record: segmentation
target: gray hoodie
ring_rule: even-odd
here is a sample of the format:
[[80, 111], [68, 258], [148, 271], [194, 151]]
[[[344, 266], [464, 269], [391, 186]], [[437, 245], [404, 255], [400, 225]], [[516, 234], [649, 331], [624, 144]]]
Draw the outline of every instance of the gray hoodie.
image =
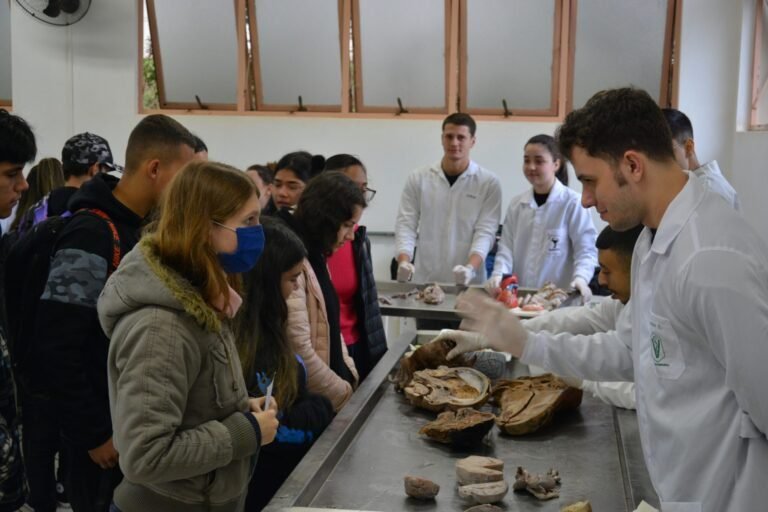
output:
[[110, 340], [108, 363], [110, 404], [114, 433], [114, 442], [125, 479], [115, 491], [114, 502], [124, 512], [155, 510], [172, 511], [242, 511], [250, 474], [260, 445], [260, 434], [257, 423], [248, 418], [248, 396], [232, 334], [216, 313], [184, 278], [161, 263], [153, 248], [152, 239], [145, 237], [123, 260], [119, 268], [109, 279], [98, 301], [99, 321]]

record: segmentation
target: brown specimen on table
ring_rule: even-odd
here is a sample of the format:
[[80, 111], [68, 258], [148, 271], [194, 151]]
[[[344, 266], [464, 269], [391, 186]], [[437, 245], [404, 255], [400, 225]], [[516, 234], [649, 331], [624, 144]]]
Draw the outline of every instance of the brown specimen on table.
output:
[[406, 475], [404, 478], [405, 493], [412, 498], [423, 500], [431, 500], [436, 497], [440, 489], [439, 485], [425, 478], [416, 476]]
[[581, 501], [576, 503], [571, 504], [562, 508], [560, 512], [592, 512], [591, 505], [589, 501]]
[[518, 492], [521, 491], [526, 491], [542, 501], [559, 497], [559, 489], [561, 481], [558, 471], [551, 469], [546, 474], [531, 474], [522, 467], [518, 467], [513, 485], [513, 490]]
[[472, 455], [460, 460], [456, 462], [455, 466], [457, 479], [459, 485], [466, 485], [470, 484], [491, 482], [503, 480], [503, 470], [504, 462], [500, 459], [489, 457]]
[[397, 391], [402, 391], [411, 380], [415, 372], [424, 369], [435, 369], [441, 366], [456, 367], [470, 367], [474, 365], [475, 361], [475, 357], [464, 354], [460, 355], [449, 361], [446, 356], [455, 346], [455, 342], [451, 340], [440, 340], [425, 344], [416, 349], [410, 356], [407, 355], [401, 358], [398, 370], [393, 380]]
[[420, 292], [419, 296], [419, 300], [423, 300], [427, 304], [434, 305], [438, 305], [445, 301], [445, 294], [441, 287], [436, 283], [426, 287]]
[[458, 492], [461, 497], [473, 499], [477, 504], [487, 504], [496, 503], [502, 500], [508, 491], [508, 485], [504, 480], [500, 481], [474, 484], [465, 485], [458, 488]]
[[503, 512], [503, 509], [491, 504], [482, 504], [478, 505], [468, 508], [463, 512]]
[[457, 410], [463, 407], [480, 407], [488, 399], [490, 390], [490, 379], [486, 376], [473, 368], [464, 367], [452, 368], [442, 366], [436, 369], [428, 369], [415, 372], [411, 381], [404, 389], [404, 394], [407, 400], [414, 406], [435, 412], [441, 412], [445, 410]]
[[582, 397], [582, 390], [570, 387], [551, 373], [534, 377], [523, 377], [513, 380], [498, 380], [492, 392], [493, 399], [502, 411], [497, 417], [496, 423], [503, 432], [510, 435], [522, 435], [534, 432], [550, 423], [557, 411], [579, 408]]
[[[462, 408], [455, 411], [447, 411], [440, 413], [436, 419], [420, 428], [420, 432], [433, 440], [441, 443], [450, 444], [456, 447], [467, 447], [479, 444], [492, 428], [495, 420], [495, 415], [491, 413], [478, 411], [472, 408]], [[469, 484], [478, 482], [465, 482]]]

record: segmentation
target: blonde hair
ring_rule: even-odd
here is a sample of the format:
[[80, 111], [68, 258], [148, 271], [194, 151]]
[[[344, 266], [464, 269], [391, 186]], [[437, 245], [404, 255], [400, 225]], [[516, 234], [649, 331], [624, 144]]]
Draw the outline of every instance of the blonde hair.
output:
[[29, 184], [29, 188], [22, 193], [19, 202], [15, 218], [10, 227], [11, 232], [17, 229], [25, 213], [44, 197], [50, 194], [53, 190], [64, 186], [65, 184], [61, 162], [54, 158], [44, 158], [37, 163], [30, 171], [27, 180]]
[[212, 221], [223, 223], [244, 206], [250, 198], [257, 194], [255, 184], [244, 172], [222, 163], [194, 161], [181, 169], [168, 186], [161, 200], [158, 220], [152, 229], [153, 243], [161, 261], [178, 272], [197, 288], [208, 303], [221, 296], [228, 298], [228, 280], [220, 264], [210, 236]]

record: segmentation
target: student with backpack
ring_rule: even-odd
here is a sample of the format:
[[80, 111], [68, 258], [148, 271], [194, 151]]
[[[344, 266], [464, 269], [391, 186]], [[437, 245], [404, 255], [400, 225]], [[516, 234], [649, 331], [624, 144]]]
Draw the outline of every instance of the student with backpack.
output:
[[[0, 512], [13, 511], [17, 510], [25, 503], [25, 479], [21, 451], [20, 419], [15, 398], [15, 387], [9, 351], [5, 336], [4, 325], [0, 325]], [[20, 117], [10, 114], [5, 109], [0, 109], [0, 218], [4, 219], [10, 216], [13, 208], [18, 202], [23, 191], [29, 188], [23, 173], [24, 164], [35, 159], [37, 151], [34, 135], [26, 122]], [[5, 268], [0, 262], [0, 275], [4, 274]], [[4, 295], [3, 291], [0, 287], [0, 295]]]
[[50, 397], [61, 426], [62, 448], [67, 458], [65, 484], [74, 512], [107, 511], [112, 498], [112, 492], [123, 476], [117, 466], [118, 454], [113, 445], [107, 385], [107, 353], [109, 342], [98, 323], [96, 303], [108, 276], [115, 271], [120, 260], [138, 241], [143, 221], [157, 203], [162, 191], [180, 168], [193, 159], [195, 142], [191, 134], [178, 122], [164, 115], [150, 115], [139, 122], [130, 135], [127, 146], [124, 175], [119, 182], [109, 176], [99, 174], [80, 188], [69, 201], [69, 209], [74, 213], [60, 231], [49, 254], [53, 255], [35, 318], [36, 329], [30, 349], [35, 364], [29, 368], [27, 379], [41, 385]]

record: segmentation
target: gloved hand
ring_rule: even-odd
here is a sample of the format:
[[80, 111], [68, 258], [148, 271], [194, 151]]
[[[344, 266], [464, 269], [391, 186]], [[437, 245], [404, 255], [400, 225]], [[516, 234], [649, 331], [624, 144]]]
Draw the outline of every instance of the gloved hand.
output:
[[560, 380], [561, 380], [566, 384], [571, 387], [578, 389], [582, 389], [583, 384], [583, 380], [579, 378], [567, 376], [558, 376]]
[[458, 285], [468, 286], [471, 281], [475, 276], [475, 270], [473, 266], [469, 265], [458, 265], [453, 268], [453, 271], [455, 282]]
[[437, 337], [429, 342], [437, 342], [443, 340], [455, 341], [456, 345], [446, 356], [449, 361], [459, 355], [468, 352], [481, 350], [487, 347], [487, 340], [481, 335], [477, 333], [450, 329], [442, 329]]
[[492, 274], [490, 278], [486, 282], [484, 286], [486, 290], [491, 297], [496, 297], [500, 291], [500, 287], [502, 279], [502, 276], [497, 274]]
[[582, 277], [577, 277], [571, 282], [570, 286], [575, 289], [581, 294], [582, 298], [582, 303], [585, 304], [591, 300], [592, 296], [592, 292], [587, 283]]
[[529, 333], [523, 326], [517, 316], [511, 313], [509, 309], [480, 290], [471, 289], [458, 297], [456, 308], [463, 320], [460, 326], [461, 330], [472, 331], [481, 335], [483, 347], [491, 348], [498, 351], [507, 352], [518, 358], [522, 355]]
[[397, 282], [407, 282], [411, 280], [415, 271], [415, 266], [411, 263], [407, 261], [403, 261], [399, 263], [397, 271]]

